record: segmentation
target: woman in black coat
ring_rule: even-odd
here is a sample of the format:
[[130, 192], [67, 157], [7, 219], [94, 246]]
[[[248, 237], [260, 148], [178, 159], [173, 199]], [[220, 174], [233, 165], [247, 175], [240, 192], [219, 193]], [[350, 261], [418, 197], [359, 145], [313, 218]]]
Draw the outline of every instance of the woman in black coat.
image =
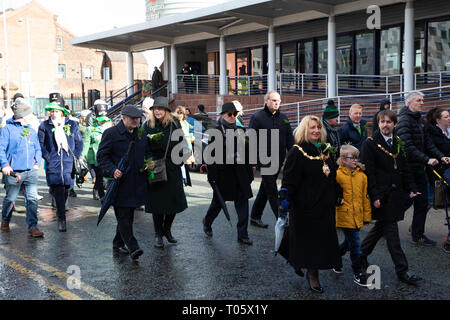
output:
[[[253, 178], [253, 170], [248, 161], [248, 142], [245, 136], [244, 129], [236, 126], [236, 119], [238, 112], [233, 103], [227, 103], [222, 106], [222, 112], [217, 129], [220, 133], [223, 140], [222, 148], [224, 157], [220, 162], [223, 164], [215, 163], [208, 163], [207, 167], [208, 173], [208, 180], [212, 185], [216, 185], [224, 201], [234, 201], [235, 207], [238, 217], [237, 232], [238, 230], [238, 242], [247, 245], [253, 245], [248, 235], [249, 204], [247, 200], [253, 196], [251, 185]], [[203, 221], [203, 228], [206, 235], [212, 238], [212, 230], [211, 225], [222, 209], [216, 189], [214, 190], [213, 197], [211, 204]], [[236, 135], [237, 132], [237, 138], [233, 138], [235, 146], [233, 154], [226, 149], [226, 141], [227, 137], [231, 132], [232, 129]], [[246, 151], [244, 156], [239, 154], [237, 146], [237, 139], [244, 143]], [[246, 161], [240, 165], [239, 157], [245, 157]], [[233, 156], [231, 163], [224, 158], [229, 156]], [[210, 147], [217, 144], [216, 143], [208, 145]], [[205, 150], [205, 154], [208, 154], [209, 150]]]
[[322, 293], [324, 289], [320, 286], [318, 269], [342, 268], [342, 262], [339, 250], [339, 245], [336, 231], [335, 212], [335, 207], [337, 200], [339, 187], [336, 181], [336, 169], [330, 150], [326, 144], [326, 132], [319, 118], [312, 116], [305, 116], [294, 133], [295, 145], [289, 152], [283, 174], [282, 189], [288, 194], [287, 199], [280, 199], [283, 208], [283, 200], [287, 200], [290, 204], [288, 238], [288, 251], [286, 255], [288, 261], [298, 273], [300, 268], [307, 268], [307, 279], [311, 290]]
[[184, 211], [187, 207], [187, 203], [183, 183], [182, 173], [180, 164], [175, 164], [171, 156], [172, 150], [180, 141], [171, 141], [173, 135], [179, 132], [184, 140], [184, 135], [179, 120], [174, 118], [171, 113], [168, 104], [167, 98], [158, 96], [150, 110], [149, 119], [144, 123], [143, 128], [142, 137], [147, 137], [149, 151], [153, 160], [159, 160], [166, 156], [165, 165], [166, 163], [167, 181], [163, 181], [152, 183], [149, 186], [147, 194], [146, 211], [153, 214], [153, 218], [155, 230], [155, 247], [160, 248], [164, 247], [163, 237], [165, 237], [169, 243], [177, 243], [177, 240], [172, 236], [171, 227], [176, 214]]

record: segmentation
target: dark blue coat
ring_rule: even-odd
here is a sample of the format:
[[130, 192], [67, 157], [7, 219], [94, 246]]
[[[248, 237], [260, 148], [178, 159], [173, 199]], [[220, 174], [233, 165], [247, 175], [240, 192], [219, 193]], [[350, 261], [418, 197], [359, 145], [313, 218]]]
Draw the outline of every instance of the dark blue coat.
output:
[[139, 207], [145, 203], [147, 186], [146, 176], [145, 172], [139, 172], [144, 166], [144, 158], [147, 152], [147, 139], [144, 133], [139, 140], [137, 128], [131, 133], [126, 129], [122, 120], [117, 125], [108, 129], [103, 133], [97, 154], [97, 161], [99, 165], [104, 171], [106, 177], [113, 177], [115, 171], [121, 158], [126, 154], [128, 147], [131, 141], [136, 142], [129, 155], [131, 170], [127, 174], [122, 177], [120, 182], [117, 196], [113, 204], [114, 206], [123, 207], [135, 208]]
[[[55, 141], [53, 129], [54, 129], [54, 125], [50, 117], [49, 119], [41, 123], [38, 132], [38, 137], [42, 152], [42, 157], [45, 161], [45, 168], [47, 183], [49, 185], [62, 185], [69, 186], [73, 184], [72, 172], [73, 168], [73, 157], [70, 151], [66, 152], [62, 148], [58, 156], [58, 149]], [[65, 120], [65, 125], [70, 125], [70, 135], [66, 135], [69, 147], [78, 158], [80, 156], [83, 148], [82, 138], [77, 123], [66, 117]]]
[[360, 151], [363, 143], [368, 137], [368, 133], [366, 124], [366, 120], [361, 120], [360, 123], [362, 134], [360, 134], [354, 126], [350, 118], [349, 118], [347, 122], [338, 130], [341, 145], [348, 144], [349, 143], [355, 147]]

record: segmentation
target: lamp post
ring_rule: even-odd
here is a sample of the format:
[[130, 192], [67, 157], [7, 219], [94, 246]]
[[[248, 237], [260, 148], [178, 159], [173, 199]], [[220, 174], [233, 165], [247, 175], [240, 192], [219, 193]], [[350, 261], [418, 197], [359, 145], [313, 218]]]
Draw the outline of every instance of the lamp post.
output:
[[28, 82], [28, 97], [31, 98], [32, 75], [31, 60], [31, 47], [29, 21], [28, 17], [24, 18], [26, 19], [21, 18], [17, 21], [21, 23], [22, 22], [25, 20], [26, 24], [27, 39], [28, 61], [28, 73], [29, 77]]

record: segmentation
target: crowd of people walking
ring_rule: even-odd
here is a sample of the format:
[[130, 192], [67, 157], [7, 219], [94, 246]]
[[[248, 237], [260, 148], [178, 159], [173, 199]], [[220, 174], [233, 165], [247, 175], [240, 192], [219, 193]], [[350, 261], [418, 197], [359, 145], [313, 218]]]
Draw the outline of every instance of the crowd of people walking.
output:
[[[390, 101], [383, 101], [373, 119], [372, 132], [363, 116], [364, 108], [358, 104], [351, 105], [347, 122], [338, 129], [339, 110], [331, 99], [324, 106], [322, 118], [310, 115], [304, 117], [293, 132], [288, 116], [280, 111], [281, 96], [275, 91], [266, 93], [264, 107], [252, 115], [246, 127], [242, 106], [237, 100], [223, 104], [217, 122], [218, 137], [210, 137], [205, 152], [213, 157], [222, 154], [223, 159], [202, 163], [201, 171], [207, 171], [207, 179], [212, 189], [211, 203], [202, 221], [203, 231], [208, 238], [213, 237], [213, 223], [227, 201], [233, 201], [237, 216], [237, 242], [243, 245], [253, 245], [247, 225], [262, 228], [269, 226], [261, 220], [267, 201], [275, 218], [288, 217], [289, 223], [279, 252], [299, 276], [305, 276], [312, 291], [320, 293], [324, 291], [319, 279], [319, 270], [331, 270], [338, 274], [343, 272], [342, 257], [349, 251], [354, 282], [361, 286], [370, 286], [367, 280], [368, 259], [381, 237], [385, 237], [398, 280], [415, 286], [422, 278], [410, 273], [406, 256], [402, 250], [397, 223], [404, 219], [404, 213], [412, 204], [414, 208], [411, 229], [411, 242], [418, 246], [435, 246], [436, 242], [425, 235], [426, 219], [435, 178], [429, 171], [439, 164], [450, 165], [450, 118], [448, 110], [435, 108], [428, 113], [425, 122], [422, 118], [424, 99], [422, 92], [409, 92], [398, 115], [390, 110]], [[94, 102], [92, 113], [83, 112], [79, 123], [69, 117], [70, 113], [60, 93], [52, 93], [45, 109], [50, 116], [36, 127], [31, 105], [22, 97], [17, 96], [12, 106], [12, 115], [0, 130], [0, 159], [6, 192], [3, 201], [1, 231], [9, 233], [14, 204], [23, 184], [26, 203], [26, 222], [30, 237], [43, 237], [44, 233], [38, 229], [38, 174], [42, 158], [48, 187], [54, 200], [59, 232], [67, 232], [66, 214], [68, 197], [76, 176], [73, 164], [81, 158], [86, 160], [94, 181], [93, 198], [103, 204], [108, 181], [120, 181], [116, 195], [112, 200], [117, 226], [112, 245], [114, 251], [129, 255], [134, 261], [144, 253], [133, 233], [134, 214], [137, 208], [144, 206], [146, 212], [152, 214], [156, 248], [164, 249], [164, 239], [173, 244], [178, 242], [171, 231], [176, 215], [188, 209], [188, 202], [184, 189], [190, 182], [189, 173], [183, 165], [193, 160], [193, 136], [185, 107], [177, 106], [172, 114], [167, 97], [159, 96], [141, 106], [128, 104], [122, 108], [120, 119], [115, 125], [108, 116], [108, 104], [101, 99]], [[248, 201], [254, 196], [251, 187], [256, 171], [271, 165], [260, 158], [259, 148], [265, 148], [270, 159], [278, 164], [274, 174], [262, 174], [258, 192], [251, 208]], [[258, 143], [257, 162], [251, 162], [248, 130], [255, 130]], [[377, 221], [364, 239], [360, 241], [359, 230], [373, 221]], [[129, 164], [128, 168], [119, 167], [125, 154]], [[343, 243], [338, 242], [339, 229], [343, 234]], [[265, 136], [259, 135], [262, 129], [269, 133]], [[281, 172], [281, 187], [276, 186]], [[178, 154], [183, 160], [178, 162], [174, 154]], [[277, 134], [275, 143], [271, 136]]]

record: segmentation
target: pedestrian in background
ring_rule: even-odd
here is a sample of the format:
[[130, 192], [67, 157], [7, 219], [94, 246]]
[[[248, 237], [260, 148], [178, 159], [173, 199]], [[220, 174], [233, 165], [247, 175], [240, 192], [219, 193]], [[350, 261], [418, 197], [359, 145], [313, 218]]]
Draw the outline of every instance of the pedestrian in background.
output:
[[[125, 105], [121, 112], [121, 121], [116, 125], [104, 131], [98, 148], [97, 157], [98, 165], [103, 171], [105, 176], [114, 179], [120, 179], [117, 195], [113, 202], [114, 210], [117, 222], [116, 234], [113, 240], [113, 251], [116, 253], [129, 254], [132, 260], [136, 260], [143, 254], [143, 250], [139, 246], [138, 242], [134, 235], [133, 228], [135, 210], [144, 204], [146, 196], [146, 176], [142, 169], [144, 165], [144, 161], [147, 151], [147, 143], [145, 138], [139, 137], [138, 130], [143, 111], [134, 105]], [[127, 174], [118, 169], [118, 165], [121, 159], [126, 155], [129, 149], [129, 155], [130, 170]]]
[[335, 208], [340, 190], [339, 186], [336, 181], [336, 170], [335, 163], [326, 145], [326, 132], [319, 118], [315, 116], [305, 116], [294, 133], [295, 144], [288, 154], [283, 173], [282, 186], [280, 190], [280, 215], [286, 215], [289, 211], [288, 250], [284, 255], [297, 274], [302, 274], [301, 269], [306, 267], [307, 271], [306, 277], [311, 290], [322, 294], [323, 289], [319, 281], [319, 270], [338, 268], [342, 268], [342, 264], [336, 230]]
[[103, 178], [103, 170], [98, 166], [97, 157], [98, 148], [104, 131], [112, 126], [112, 122], [107, 116], [107, 111], [108, 105], [102, 100], [97, 100], [94, 104], [94, 111], [95, 116], [93, 120], [93, 126], [88, 127], [83, 138], [83, 150], [81, 156], [85, 158], [95, 173], [96, 180], [93, 189], [93, 200], [103, 200], [105, 193], [105, 188]]
[[414, 91], [407, 94], [405, 101], [405, 106], [400, 110], [398, 124], [395, 130], [397, 134], [405, 144], [406, 157], [414, 178], [415, 185], [417, 186], [419, 195], [413, 198], [409, 198], [409, 193], [405, 192], [405, 211], [413, 204], [414, 208], [412, 221], [411, 240], [414, 245], [435, 246], [436, 242], [425, 235], [426, 218], [428, 210], [428, 197], [427, 182], [425, 166], [434, 166], [438, 165], [440, 160], [447, 165], [450, 161], [446, 156], [436, 148], [428, 133], [425, 129], [425, 124], [421, 114], [424, 104], [424, 94], [418, 91]]
[[[248, 142], [245, 138], [245, 130], [236, 125], [236, 119], [238, 112], [234, 104], [230, 102], [223, 104], [217, 128], [221, 133], [223, 137], [223, 145], [219, 145], [223, 150], [223, 157], [221, 164], [217, 163], [207, 164], [208, 181], [217, 186], [217, 190], [213, 190], [213, 197], [206, 215], [203, 220], [203, 230], [208, 237], [213, 237], [212, 224], [222, 209], [217, 191], [220, 193], [224, 201], [234, 201], [234, 205], [238, 216], [237, 231], [237, 239], [239, 243], [252, 246], [253, 242], [249, 237], [248, 233], [249, 205], [248, 201], [253, 195], [251, 187], [251, 183], [254, 179], [252, 167], [248, 162]], [[233, 135], [234, 148], [232, 153], [226, 148], [226, 138]], [[238, 143], [245, 143], [245, 155], [239, 154]], [[224, 157], [233, 157], [231, 159]]]
[[45, 111], [50, 112], [50, 117], [40, 124], [38, 135], [42, 153], [42, 157], [45, 161], [45, 168], [47, 184], [50, 188], [56, 204], [56, 213], [58, 220], [58, 228], [61, 233], [67, 231], [66, 222], [66, 202], [68, 198], [69, 188], [74, 182], [72, 174], [73, 168], [74, 157], [80, 157], [83, 147], [83, 142], [77, 123], [69, 119], [69, 111], [65, 108], [54, 102], [46, 106]]
[[345, 124], [338, 130], [341, 144], [350, 144], [354, 146], [361, 151], [362, 143], [366, 140], [368, 136], [367, 123], [362, 117], [363, 113], [362, 108], [359, 104], [354, 104], [350, 107], [349, 114], [349, 118]]
[[[24, 191], [26, 211], [26, 219], [28, 234], [32, 237], [41, 237], [45, 234], [39, 230], [37, 226], [38, 222], [37, 214], [38, 206], [38, 193], [37, 195], [39, 169], [41, 158], [41, 149], [36, 131], [32, 128], [31, 123], [33, 121], [32, 108], [24, 99], [15, 103], [13, 110], [14, 115], [7, 125], [0, 130], [0, 163], [2, 168], [2, 172], [5, 177], [5, 184], [6, 194], [3, 200], [1, 230], [3, 232], [10, 232], [9, 226], [12, 215], [12, 210], [22, 185], [24, 186]], [[21, 179], [11, 176], [12, 171], [19, 174]]]
[[[278, 216], [278, 194], [277, 179], [286, 156], [286, 152], [290, 150], [294, 144], [294, 139], [290, 123], [288, 117], [279, 111], [281, 100], [280, 95], [275, 91], [270, 91], [265, 96], [265, 103], [264, 108], [255, 113], [250, 119], [249, 128], [256, 130], [258, 141], [258, 155], [260, 154], [259, 146], [261, 145], [260, 139], [260, 130], [264, 129], [267, 130], [267, 140], [264, 145], [267, 151], [267, 154], [271, 159], [278, 158], [278, 167], [276, 173], [271, 175], [261, 175], [262, 180], [255, 200], [251, 212], [251, 225], [262, 228], [266, 228], [269, 226], [261, 220], [263, 212], [268, 201], [276, 220]], [[277, 155], [272, 154], [271, 134], [278, 134], [278, 145], [279, 151]], [[258, 167], [269, 167], [271, 163], [262, 165], [258, 157]]]
[[[367, 190], [367, 177], [363, 171], [365, 167], [359, 161], [359, 149], [350, 145], [343, 145], [340, 150], [340, 156], [337, 161], [338, 167], [336, 179], [343, 191], [343, 196], [342, 200], [336, 208], [336, 227], [343, 231], [345, 238], [339, 247], [341, 256], [344, 256], [349, 250], [352, 264], [352, 269], [354, 274], [353, 281], [360, 286], [367, 286], [367, 276], [361, 265], [361, 244], [359, 236], [359, 231], [363, 225], [369, 224], [371, 220], [371, 208]], [[337, 273], [343, 273], [341, 268], [332, 269]]]
[[339, 110], [335, 105], [333, 100], [329, 99], [327, 105], [324, 110], [322, 118], [322, 122], [327, 134], [327, 142], [337, 151], [331, 155], [336, 161], [339, 156], [339, 151], [341, 147], [341, 143], [337, 127], [338, 127]]
[[380, 108], [378, 112], [374, 114], [372, 122], [372, 135], [373, 135], [375, 131], [379, 129], [378, 124], [378, 114], [382, 111], [390, 109], [391, 105], [390, 99], [383, 99], [380, 104]]
[[361, 160], [365, 164], [368, 181], [368, 190], [372, 208], [372, 219], [376, 220], [375, 224], [366, 236], [361, 245], [361, 265], [364, 271], [369, 266], [368, 258], [381, 238], [385, 238], [388, 250], [395, 267], [395, 271], [399, 280], [405, 283], [414, 285], [422, 279], [409, 273], [407, 259], [401, 247], [398, 228], [398, 222], [404, 219], [405, 206], [403, 201], [405, 191], [409, 197], [414, 198], [420, 195], [417, 191], [413, 176], [409, 169], [405, 151], [405, 146], [401, 139], [393, 134], [397, 121], [397, 115], [389, 109], [378, 113], [378, 120], [379, 130], [374, 131], [373, 136], [364, 142]]
[[161, 96], [156, 98], [153, 105], [150, 110], [150, 116], [144, 124], [142, 136], [147, 137], [149, 151], [153, 160], [157, 160], [165, 158], [167, 177], [167, 181], [154, 182], [149, 185], [146, 200], [145, 212], [152, 213], [155, 231], [155, 247], [160, 248], [164, 247], [163, 237], [165, 237], [170, 244], [179, 242], [172, 235], [171, 228], [176, 215], [187, 208], [187, 203], [184, 191], [181, 165], [173, 163], [171, 156], [172, 150], [180, 141], [172, 141], [172, 137], [177, 129], [182, 129], [179, 120], [173, 117], [170, 111], [167, 98]]

